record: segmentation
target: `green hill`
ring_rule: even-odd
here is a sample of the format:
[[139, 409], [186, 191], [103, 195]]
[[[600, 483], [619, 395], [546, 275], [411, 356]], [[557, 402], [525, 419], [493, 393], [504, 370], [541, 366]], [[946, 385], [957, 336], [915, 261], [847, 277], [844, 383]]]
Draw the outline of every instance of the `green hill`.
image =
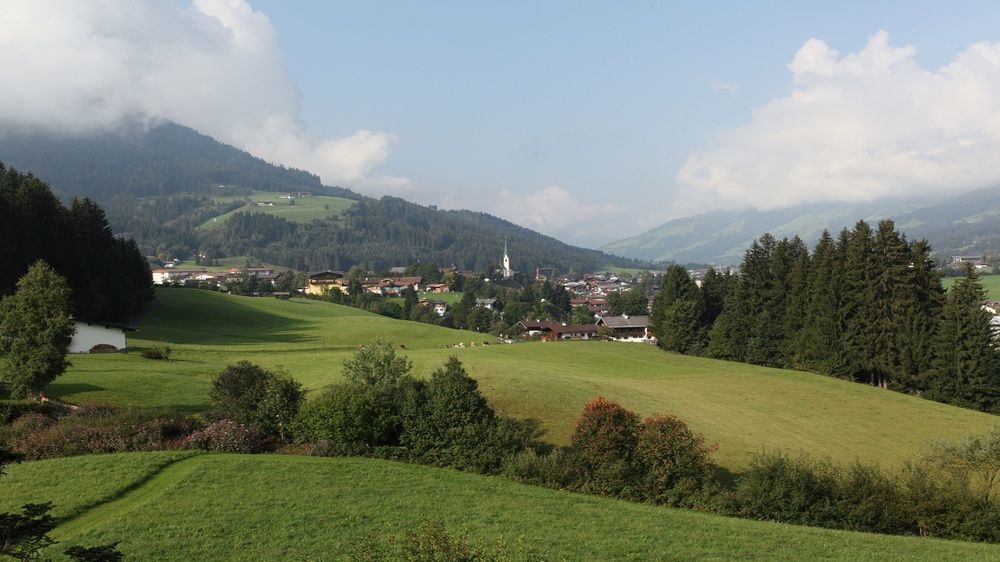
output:
[[[538, 266], [592, 272], [606, 266], [643, 267], [643, 263], [568, 244], [485, 213], [423, 206], [395, 197], [370, 198], [341, 187], [324, 186], [318, 176], [305, 171], [278, 166], [184, 126], [169, 122], [132, 122], [113, 130], [69, 135], [12, 128], [0, 129], [0, 162], [47, 181], [62, 197], [87, 196], [101, 202], [116, 233], [135, 238], [145, 253], [166, 258], [190, 258], [200, 252], [216, 257], [244, 256], [300, 270], [332, 269], [346, 270], [357, 263], [374, 270], [426, 261], [481, 272], [499, 263], [505, 238], [509, 242], [514, 269], [531, 275]], [[267, 192], [308, 192], [314, 197], [298, 199], [296, 207], [245, 207], [239, 210], [265, 213], [281, 219], [238, 225], [236, 230], [198, 227], [233, 223], [223, 218], [245, 197]]]
[[12, 466], [0, 483], [0, 510], [12, 509], [28, 501], [56, 500], [58, 516], [67, 517], [52, 535], [61, 542], [51, 550], [61, 550], [73, 544], [94, 544], [121, 541], [120, 548], [129, 559], [190, 560], [346, 559], [360, 541], [374, 534], [402, 536], [425, 520], [440, 520], [452, 534], [468, 529], [471, 539], [490, 544], [501, 538], [513, 546], [515, 553], [529, 551], [553, 559], [582, 560], [803, 560], [997, 560], [1000, 546], [836, 531], [735, 519], [531, 487], [500, 479], [420, 466], [365, 459], [280, 456], [212, 455], [181, 456], [175, 453], [135, 453], [42, 461]]
[[[227, 364], [246, 359], [270, 368], [282, 368], [314, 391], [340, 380], [341, 363], [360, 346], [382, 335], [405, 347], [418, 375], [426, 376], [453, 354], [459, 356], [495, 407], [511, 416], [540, 419], [550, 441], [564, 444], [585, 402], [601, 394], [643, 414], [676, 413], [720, 448], [713, 458], [724, 467], [735, 472], [747, 466], [752, 453], [769, 448], [832, 458], [845, 463], [858, 459], [894, 468], [912, 457], [932, 440], [985, 432], [997, 424], [997, 417], [819, 375], [671, 354], [646, 345], [593, 341], [499, 345], [491, 336], [386, 318], [351, 308], [316, 301], [239, 297], [199, 290], [167, 289], [158, 291], [159, 304], [131, 338], [129, 345], [170, 344], [174, 351], [174, 362], [145, 360], [136, 353], [72, 357], [72, 369], [48, 388], [48, 393], [72, 401], [104, 401], [142, 406], [173, 406], [189, 410], [205, 408], [210, 379]], [[464, 349], [450, 347], [462, 341]]]
[[213, 229], [222, 227], [231, 216], [237, 213], [264, 213], [276, 216], [294, 223], [306, 223], [316, 220], [323, 220], [338, 217], [355, 205], [356, 201], [344, 198], [318, 195], [314, 196], [296, 198], [293, 203], [275, 193], [254, 192], [248, 196], [213, 197], [215, 203], [226, 203], [232, 201], [245, 201], [246, 205], [211, 218], [203, 223], [200, 228]]

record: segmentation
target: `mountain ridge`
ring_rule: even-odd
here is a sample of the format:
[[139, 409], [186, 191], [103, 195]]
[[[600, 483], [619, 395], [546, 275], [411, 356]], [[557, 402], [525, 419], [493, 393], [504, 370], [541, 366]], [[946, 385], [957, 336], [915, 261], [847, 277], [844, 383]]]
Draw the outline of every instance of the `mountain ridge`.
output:
[[[168, 257], [205, 255], [220, 256], [247, 256], [294, 269], [345, 269], [358, 264], [373, 270], [425, 261], [486, 273], [500, 259], [504, 238], [510, 241], [514, 268], [527, 273], [540, 266], [589, 272], [608, 266], [643, 267], [639, 261], [571, 245], [487, 213], [465, 210], [441, 210], [389, 196], [374, 199], [342, 187], [323, 185], [318, 176], [305, 171], [275, 165], [179, 124], [167, 121], [148, 127], [128, 125], [118, 130], [71, 135], [8, 128], [0, 136], [0, 160], [15, 169], [31, 172], [64, 196], [92, 197], [104, 206], [116, 233], [134, 237], [147, 254]], [[318, 219], [302, 224], [248, 210], [226, 219], [232, 229], [198, 230], [197, 226], [236, 207], [219, 204], [220, 196], [252, 196], [262, 192], [305, 192], [351, 199], [358, 203], [335, 219]]]

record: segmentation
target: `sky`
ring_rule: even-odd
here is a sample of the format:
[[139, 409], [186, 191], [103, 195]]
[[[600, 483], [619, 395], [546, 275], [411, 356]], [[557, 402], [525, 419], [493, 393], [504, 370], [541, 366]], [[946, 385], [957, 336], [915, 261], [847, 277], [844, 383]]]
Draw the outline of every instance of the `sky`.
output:
[[574, 244], [592, 247], [632, 235], [673, 218], [720, 208], [778, 208], [802, 203], [948, 194], [1000, 183], [1000, 4], [993, 2], [637, 2], [343, 2], [331, 0], [31, 0], [0, 0], [0, 63], [18, 87], [0, 87], [0, 122], [34, 125], [71, 132], [111, 127], [124, 116], [173, 119], [271, 161], [317, 172], [324, 182], [375, 196], [393, 194], [419, 203], [488, 212]]

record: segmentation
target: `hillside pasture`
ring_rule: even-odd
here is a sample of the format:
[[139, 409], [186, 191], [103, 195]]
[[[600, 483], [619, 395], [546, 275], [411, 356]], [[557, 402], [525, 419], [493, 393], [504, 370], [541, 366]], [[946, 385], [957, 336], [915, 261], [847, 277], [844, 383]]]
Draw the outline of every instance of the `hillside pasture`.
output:
[[[71, 370], [46, 389], [50, 395], [77, 402], [100, 401], [143, 407], [175, 406], [190, 411], [207, 407], [210, 380], [228, 364], [245, 359], [272, 369], [283, 369], [303, 383], [313, 394], [342, 379], [342, 363], [359, 346], [384, 336], [407, 348], [399, 350], [414, 361], [414, 374], [425, 378], [451, 355], [459, 357], [494, 406], [507, 415], [539, 420], [549, 442], [565, 444], [585, 402], [601, 394], [645, 415], [675, 413], [720, 447], [713, 459], [735, 473], [746, 467], [753, 453], [767, 449], [831, 458], [844, 464], [859, 460], [896, 468], [925, 448], [928, 441], [986, 432], [999, 422], [997, 417], [819, 375], [666, 353], [648, 345], [610, 342], [540, 342], [503, 345], [490, 336], [377, 316], [360, 310], [318, 301], [239, 297], [206, 291], [182, 289], [159, 289], [159, 304], [129, 341], [129, 346], [172, 345], [173, 362], [146, 360], [135, 353], [73, 356]], [[451, 347], [461, 341], [465, 349]]]
[[[1000, 275], [994, 274], [980, 274], [980, 281], [986, 290], [988, 299], [996, 300], [1000, 300]], [[942, 279], [942, 283], [947, 290], [949, 288], [963, 277], [947, 277]]]
[[221, 228], [230, 217], [237, 213], [265, 213], [280, 217], [294, 223], [306, 223], [316, 220], [337, 217], [354, 206], [356, 201], [349, 199], [337, 197], [316, 195], [294, 199], [294, 204], [288, 199], [282, 198], [280, 194], [275, 193], [255, 192], [252, 196], [229, 197], [217, 197], [212, 199], [217, 202], [226, 202], [246, 200], [246, 205], [210, 219], [198, 227], [204, 229]]
[[[33, 462], [10, 467], [10, 478], [0, 479], [0, 510], [16, 509], [19, 502], [55, 499], [80, 506], [51, 533], [60, 543], [45, 554], [53, 554], [75, 544], [97, 544], [120, 541], [119, 547], [128, 559], [209, 560], [348, 559], [361, 541], [372, 536], [400, 538], [426, 521], [440, 521], [453, 535], [467, 530], [471, 539], [491, 546], [499, 539], [512, 546], [514, 556], [530, 552], [547, 559], [588, 560], [720, 560], [994, 560], [1000, 557], [999, 546], [910, 537], [892, 537], [742, 520], [526, 486], [507, 480], [427, 467], [366, 459], [202, 454], [163, 464], [162, 453], [134, 453]], [[82, 506], [80, 501], [67, 496], [64, 489], [86, 490], [93, 486], [118, 489], [104, 492], [103, 501]], [[121, 466], [149, 467], [134, 471], [133, 481], [118, 479], [109, 487], [104, 474]], [[33, 482], [32, 495], [22, 494], [24, 482]]]

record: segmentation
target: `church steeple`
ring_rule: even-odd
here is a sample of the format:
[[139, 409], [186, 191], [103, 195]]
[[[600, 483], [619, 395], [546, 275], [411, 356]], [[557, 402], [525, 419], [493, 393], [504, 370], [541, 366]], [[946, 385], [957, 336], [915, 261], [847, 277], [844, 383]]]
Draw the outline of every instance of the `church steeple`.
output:
[[508, 279], [512, 277], [512, 271], [510, 265], [510, 259], [508, 253], [507, 240], [505, 236], [503, 260], [504, 279]]

